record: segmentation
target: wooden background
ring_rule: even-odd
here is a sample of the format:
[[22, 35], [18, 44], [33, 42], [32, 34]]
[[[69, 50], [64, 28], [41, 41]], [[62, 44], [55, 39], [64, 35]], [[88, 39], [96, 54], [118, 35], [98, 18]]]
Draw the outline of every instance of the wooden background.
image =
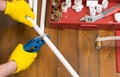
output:
[[[103, 47], [99, 50], [96, 50], [95, 47], [95, 40], [97, 36], [97, 35], [102, 36], [106, 36], [115, 35], [114, 31], [98, 30], [89, 31], [81, 30], [63, 30], [51, 29], [47, 26], [49, 26], [48, 21], [49, 15], [49, 9], [47, 9], [46, 20], [46, 24], [45, 33], [49, 34], [50, 38], [55, 45], [61, 52], [68, 61], [81, 77], [120, 77], [120, 74], [116, 72], [116, 56], [115, 41], [107, 41], [102, 44]], [[4, 15], [1, 11], [0, 13], [0, 64], [5, 63], [8, 59], [11, 53], [18, 43], [22, 43], [24, 44], [29, 40], [34, 37], [38, 36], [36, 32], [31, 28], [28, 27], [23, 24], [17, 22], [13, 20], [8, 16]], [[72, 77], [61, 63], [57, 58], [46, 44], [39, 50], [38, 56], [34, 62], [28, 69], [17, 74], [15, 74], [8, 77]], [[40, 15], [41, 1], [42, 0], [39, 0], [39, 5], [38, 16]], [[49, 2], [49, 0], [48, 0], [48, 4]], [[49, 8], [49, 6], [46, 7]], [[38, 23], [39, 25], [39, 20]]]

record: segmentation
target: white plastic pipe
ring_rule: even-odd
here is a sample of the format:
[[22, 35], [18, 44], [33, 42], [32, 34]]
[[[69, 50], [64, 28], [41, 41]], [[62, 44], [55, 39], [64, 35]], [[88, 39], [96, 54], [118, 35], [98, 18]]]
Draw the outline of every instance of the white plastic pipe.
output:
[[33, 7], [33, 0], [29, 0], [29, 4], [32, 9]]
[[37, 23], [37, 14], [38, 4], [38, 0], [33, 0], [33, 11], [35, 15], [35, 19], [34, 22]]
[[33, 27], [40, 36], [43, 36], [43, 39], [45, 42], [50, 48], [57, 57], [62, 63], [73, 77], [79, 77], [79, 76], [69, 63], [67, 61], [59, 51], [49, 39], [46, 35], [45, 37], [44, 34], [38, 26], [38, 25], [34, 23], [32, 19], [28, 17], [28, 19], [32, 22], [34, 26]]
[[99, 37], [95, 40], [98, 41], [102, 41], [115, 40], [120, 40], [120, 36], [111, 36], [107, 37]]
[[40, 28], [42, 32], [44, 32], [45, 20], [46, 8], [47, 0], [42, 0], [42, 4], [41, 13], [40, 17], [41, 15], [40, 24]]

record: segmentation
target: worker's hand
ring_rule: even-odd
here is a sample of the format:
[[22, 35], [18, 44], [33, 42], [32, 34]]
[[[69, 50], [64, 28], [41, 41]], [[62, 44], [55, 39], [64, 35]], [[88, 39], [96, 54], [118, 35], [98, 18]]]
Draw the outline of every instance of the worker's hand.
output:
[[13, 1], [11, 2], [7, 1], [6, 8], [4, 13], [9, 15], [10, 16], [14, 19], [27, 25], [31, 27], [33, 26], [32, 22], [27, 19], [26, 17], [28, 16], [32, 18], [33, 20], [35, 16], [34, 15], [34, 14], [31, 9], [27, 2], [23, 0], [18, 0], [20, 1]]
[[14, 1], [25, 1], [23, 0], [11, 0]]
[[18, 44], [14, 51], [12, 53], [9, 59], [10, 60], [12, 60], [16, 62], [17, 66], [16, 72], [14, 73], [18, 73], [20, 71], [24, 70], [30, 66], [36, 57], [37, 55], [37, 53], [33, 53], [27, 52], [23, 49], [23, 45], [22, 44]]

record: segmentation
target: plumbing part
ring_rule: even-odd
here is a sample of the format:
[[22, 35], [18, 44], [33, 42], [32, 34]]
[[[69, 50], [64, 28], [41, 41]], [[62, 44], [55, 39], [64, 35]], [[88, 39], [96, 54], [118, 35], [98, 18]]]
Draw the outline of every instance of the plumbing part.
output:
[[60, 21], [61, 17], [62, 17], [62, 13], [60, 11], [59, 13], [53, 14], [52, 13], [51, 20], [54, 21]]
[[103, 0], [102, 3], [103, 8], [106, 9], [108, 6], [108, 0]]
[[[102, 18], [110, 15], [115, 13], [116, 12], [120, 10], [120, 3], [110, 8], [105, 10], [104, 12], [100, 13], [97, 15], [93, 17], [91, 16], [85, 16], [80, 19], [80, 21], [90, 22], [94, 22]], [[86, 21], [86, 19], [87, 19], [87, 20]]]
[[37, 25], [38, 24], [34, 23], [32, 19], [28, 17], [27, 18], [33, 23], [33, 27], [38, 34], [42, 37], [44, 41], [50, 48], [57, 57], [62, 63], [66, 68], [68, 71], [72, 76], [73, 77], [79, 77], [79, 76], [72, 67], [63, 56], [60, 52], [49, 39], [46, 35], [45, 37], [45, 35]]
[[73, 9], [77, 12], [79, 12], [83, 9], [82, 0], [75, 0], [74, 2], [74, 6], [73, 4], [72, 9]]
[[58, 14], [52, 14], [51, 18], [53, 22], [54, 21], [58, 21]]
[[33, 0], [29, 0], [29, 4], [32, 9], [33, 7]]
[[90, 16], [95, 16], [96, 14], [96, 9], [95, 8], [91, 8], [90, 11]]
[[100, 49], [102, 46], [102, 41], [98, 41], [94, 43], [96, 44], [95, 45], [96, 49]]
[[115, 40], [120, 40], [120, 36], [111, 36], [107, 37], [99, 37], [95, 40], [98, 41], [102, 41]]
[[98, 0], [86, 0], [86, 6], [88, 6], [88, 7], [92, 5], [95, 6], [99, 5], [98, 4]]
[[60, 1], [58, 0], [52, 0], [52, 6], [58, 8], [56, 7], [60, 6]]
[[60, 12], [58, 8], [54, 7], [53, 6], [52, 11], [55, 15], [56, 14]]
[[103, 41], [116, 40], [120, 40], [120, 36], [110, 36], [108, 37], [97, 37], [95, 44], [96, 45], [96, 49], [99, 49], [103, 46], [101, 45]]
[[102, 5], [100, 4], [99, 3], [96, 7], [96, 11], [97, 13], [101, 13], [102, 11]]
[[67, 6], [69, 8], [70, 8], [72, 4], [71, 0], [66, 0]]
[[41, 13], [40, 18], [41, 16], [40, 21], [40, 28], [43, 33], [44, 31], [45, 21], [46, 9], [47, 0], [42, 0], [42, 2]]
[[89, 9], [95, 9], [95, 6], [93, 5], [89, 5]]
[[74, 0], [74, 4], [77, 5], [78, 5], [82, 4], [82, 0]]
[[58, 15], [58, 20], [59, 22], [62, 17], [62, 12], [59, 12]]
[[67, 12], [68, 6], [67, 8], [67, 3], [66, 2], [62, 2], [61, 6], [62, 12]]
[[37, 23], [37, 14], [38, 4], [38, 0], [33, 0], [33, 11], [35, 15], [35, 19], [34, 22]]
[[81, 3], [80, 5], [76, 5], [75, 7], [75, 11], [78, 12], [79, 12], [83, 9], [83, 5]]
[[114, 16], [115, 21], [120, 22], [120, 13], [115, 13]]

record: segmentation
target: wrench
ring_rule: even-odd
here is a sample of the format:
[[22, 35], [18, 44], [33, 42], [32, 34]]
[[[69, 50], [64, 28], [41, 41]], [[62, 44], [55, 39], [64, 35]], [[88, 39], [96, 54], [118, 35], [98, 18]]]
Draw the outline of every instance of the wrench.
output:
[[80, 21], [89, 22], [94, 22], [102, 18], [110, 15], [120, 10], [120, 3], [110, 8], [99, 14], [95, 16], [90, 16], [86, 15], [80, 19]]

